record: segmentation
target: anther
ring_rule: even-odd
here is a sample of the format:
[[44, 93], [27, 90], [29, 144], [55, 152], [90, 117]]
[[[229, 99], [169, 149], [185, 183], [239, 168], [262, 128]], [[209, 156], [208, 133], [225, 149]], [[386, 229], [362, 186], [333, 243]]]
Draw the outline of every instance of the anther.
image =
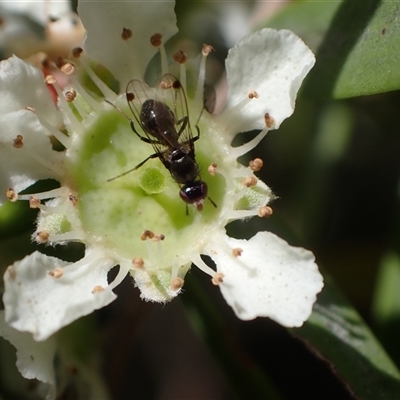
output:
[[153, 232], [149, 230], [145, 230], [141, 235], [140, 239], [144, 241], [149, 238], [150, 239], [151, 239], [155, 236]]
[[121, 32], [121, 37], [123, 40], [127, 40], [132, 37], [132, 31], [129, 29], [124, 27], [122, 33]]
[[67, 102], [73, 102], [76, 97], [77, 94], [75, 90], [73, 89], [69, 89], [71, 90], [67, 90], [64, 94], [64, 96]]
[[211, 53], [215, 51], [214, 47], [210, 45], [206, 44], [203, 44], [202, 50], [202, 54], [203, 56], [207, 56]]
[[72, 75], [74, 73], [75, 69], [74, 65], [72, 63], [66, 62], [68, 63], [63, 64], [60, 68], [62, 72], [63, 72], [67, 75]]
[[208, 167], [208, 171], [211, 176], [215, 176], [217, 168], [217, 164], [215, 162], [213, 163]]
[[214, 285], [217, 286], [223, 282], [224, 274], [220, 273], [215, 273], [211, 280]]
[[45, 78], [45, 83], [49, 85], [54, 85], [56, 83], [56, 79], [51, 75], [47, 75]]
[[249, 164], [250, 169], [256, 172], [260, 170], [263, 166], [263, 160], [259, 158], [257, 158], [255, 159], [250, 161]]
[[132, 265], [133, 263], [134, 268], [138, 269], [142, 269], [144, 266], [144, 262], [143, 258], [139, 257], [137, 257], [132, 260]]
[[75, 58], [79, 58], [81, 54], [83, 51], [84, 50], [80, 47], [77, 47], [72, 50], [72, 56]]
[[200, 203], [196, 204], [195, 205], [195, 206], [198, 211], [202, 211], [203, 209], [203, 202]]
[[150, 37], [150, 42], [154, 47], [158, 47], [162, 45], [162, 35], [160, 33], [156, 33]]
[[269, 113], [265, 113], [264, 117], [265, 123], [267, 128], [271, 128], [275, 125], [275, 121], [273, 117], [272, 116], [271, 117]]
[[28, 111], [32, 111], [31, 112], [35, 113], [35, 108], [28, 106], [27, 106], [24, 108]]
[[6, 190], [5, 194], [7, 199], [13, 202], [17, 201], [18, 197], [18, 194], [14, 189], [10, 188]]
[[259, 97], [258, 93], [254, 90], [250, 90], [248, 94], [248, 96], [250, 99], [257, 98]]
[[236, 248], [232, 249], [232, 254], [235, 258], [239, 256], [241, 256], [241, 255], [243, 251], [243, 249], [239, 248]]
[[31, 209], [35, 209], [39, 207], [40, 203], [40, 200], [37, 198], [33, 196], [30, 196], [29, 199], [29, 205]]
[[265, 207], [260, 207], [258, 210], [258, 216], [262, 218], [264, 217], [268, 218], [269, 217], [273, 214], [273, 212], [272, 208], [268, 206], [263, 206]]
[[36, 233], [36, 242], [42, 244], [47, 243], [50, 235], [47, 231], [40, 231]]
[[171, 289], [175, 291], [176, 291], [182, 288], [184, 284], [184, 280], [178, 276], [171, 281]]
[[18, 136], [14, 139], [13, 140], [13, 147], [18, 149], [23, 147], [23, 136], [21, 135], [16, 135]]
[[165, 235], [161, 234], [154, 234], [154, 235], [151, 239], [154, 241], [163, 241], [165, 239]]
[[11, 279], [15, 279], [16, 275], [16, 271], [14, 267], [12, 266], [8, 266], [10, 267], [7, 267], [6, 271], [9, 275]]
[[57, 279], [61, 278], [62, 277], [64, 272], [62, 268], [58, 267], [53, 270], [54, 271], [49, 271], [48, 274], [53, 277]]
[[104, 291], [104, 288], [100, 285], [98, 285], [94, 287], [92, 291], [93, 294], [98, 293]]
[[186, 53], [181, 50], [178, 50], [173, 56], [174, 61], [180, 64], [184, 64], [187, 60], [187, 56]]
[[257, 179], [253, 174], [252, 176], [246, 177], [242, 182], [244, 186], [248, 187], [255, 186], [257, 183]]
[[77, 206], [76, 205], [78, 201], [77, 197], [71, 194], [69, 196], [69, 200], [72, 204], [73, 206]]
[[128, 102], [129, 102], [133, 101], [135, 97], [133, 93], [131, 92], [127, 92], [126, 94], [126, 98]]

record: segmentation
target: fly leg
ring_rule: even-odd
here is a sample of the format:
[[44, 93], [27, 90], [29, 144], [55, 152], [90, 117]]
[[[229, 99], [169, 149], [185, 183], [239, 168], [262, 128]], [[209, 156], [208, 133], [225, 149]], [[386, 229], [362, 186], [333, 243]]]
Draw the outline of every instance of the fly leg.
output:
[[136, 170], [145, 164], [148, 160], [160, 157], [158, 153], [154, 153], [141, 162], [133, 168], [125, 172], [107, 180], [107, 182], [109, 182], [121, 177], [127, 174]]

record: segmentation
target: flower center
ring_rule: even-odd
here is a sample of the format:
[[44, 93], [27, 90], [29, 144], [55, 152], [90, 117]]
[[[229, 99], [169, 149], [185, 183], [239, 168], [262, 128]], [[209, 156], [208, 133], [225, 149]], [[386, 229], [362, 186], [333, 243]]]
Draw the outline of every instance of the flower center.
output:
[[130, 128], [129, 123], [124, 116], [111, 108], [99, 115], [82, 135], [75, 138], [68, 153], [70, 162], [68, 166], [78, 197], [77, 207], [83, 228], [90, 237], [99, 242], [122, 257], [133, 259], [137, 257], [147, 258], [149, 251], [147, 240], [139, 240], [147, 229], [157, 235], [162, 235], [164, 240], [162, 260], [154, 260], [166, 267], [173, 265], [178, 254], [187, 253], [188, 249], [197, 248], [209, 229], [216, 229], [215, 221], [222, 205], [225, 185], [224, 178], [220, 175], [211, 176], [208, 172], [208, 166], [216, 161], [218, 149], [209, 139], [209, 134], [205, 128], [196, 144], [196, 160], [200, 167], [201, 177], [208, 185], [209, 195], [217, 205], [216, 208], [206, 197], [202, 211], [197, 210], [194, 206], [185, 204], [179, 197], [179, 186], [172, 178], [169, 172], [158, 158], [151, 159], [138, 169], [110, 181], [107, 181], [133, 168], [154, 152], [152, 146], [140, 140]]

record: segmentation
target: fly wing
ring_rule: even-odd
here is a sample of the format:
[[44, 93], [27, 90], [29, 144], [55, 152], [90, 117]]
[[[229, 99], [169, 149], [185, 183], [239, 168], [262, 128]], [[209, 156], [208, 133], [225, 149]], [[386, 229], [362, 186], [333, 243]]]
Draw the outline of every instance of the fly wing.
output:
[[175, 121], [175, 128], [179, 145], [187, 147], [190, 153], [194, 156], [194, 146], [192, 130], [191, 130], [188, 106], [185, 91], [180, 81], [172, 74], [166, 74], [162, 76], [159, 87], [158, 94], [160, 101], [164, 102], [173, 112]]
[[160, 101], [156, 89], [150, 88], [145, 82], [135, 79], [128, 82], [126, 89], [126, 99], [135, 121], [136, 121], [135, 129], [140, 129], [136, 132], [141, 136], [142, 132], [152, 146], [155, 152], [167, 168], [165, 155], [168, 148], [168, 144], [163, 137], [158, 137], [147, 130], [142, 121], [141, 115], [143, 106], [144, 103], [149, 100], [156, 100]]

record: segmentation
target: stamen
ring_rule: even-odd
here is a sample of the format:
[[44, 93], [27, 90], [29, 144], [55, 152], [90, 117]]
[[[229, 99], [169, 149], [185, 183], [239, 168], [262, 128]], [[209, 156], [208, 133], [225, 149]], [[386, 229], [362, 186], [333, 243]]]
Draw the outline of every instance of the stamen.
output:
[[61, 71], [67, 75], [71, 75], [74, 74], [75, 70], [75, 65], [69, 62], [65, 62], [62, 66], [59, 67]]
[[[73, 105], [78, 112], [81, 117], [82, 120], [86, 118], [89, 115], [90, 111], [86, 110], [88, 109], [84, 107], [87, 106], [82, 102], [80, 98], [78, 98], [77, 101], [74, 101]], [[70, 102], [67, 97], [65, 92], [64, 95], [64, 96], [67, 102]], [[75, 93], [75, 97], [72, 99], [74, 100], [76, 96], [76, 92], [73, 88], [72, 90], [73, 92], [71, 93]]]
[[255, 159], [250, 161], [249, 164], [250, 169], [256, 172], [258, 172], [263, 166], [263, 160], [259, 158], [257, 158]]
[[73, 89], [69, 89], [71, 90], [67, 90], [64, 94], [65, 98], [67, 101], [68, 102], [73, 102], [75, 99], [77, 95], [76, 91]]
[[13, 190], [15, 189], [10, 188], [6, 190], [5, 194], [7, 199], [11, 201], [12, 202], [16, 202], [18, 199], [18, 193]]
[[78, 242], [84, 241], [84, 240], [86, 236], [83, 231], [73, 230], [75, 231], [71, 231], [59, 234], [49, 235], [48, 240], [48, 241], [52, 243], [68, 241], [80, 241]]
[[129, 29], [124, 27], [122, 32], [121, 34], [121, 38], [125, 41], [126, 41], [132, 37], [132, 30]]
[[[35, 197], [37, 199], [45, 199], [57, 197], [61, 197], [65, 195], [67, 190], [64, 186], [59, 188], [48, 191], [39, 193], [19, 195], [19, 200], [30, 200], [31, 197]], [[13, 190], [11, 189], [10, 189], [8, 190]]]
[[69, 137], [56, 128], [38, 115], [37, 116], [39, 121], [43, 126], [43, 127], [47, 129], [49, 133], [55, 137], [66, 149], [70, 148], [72, 141]]
[[215, 286], [219, 286], [222, 282], [223, 283], [224, 274], [220, 273], [216, 273], [212, 278], [212, 282]]
[[80, 47], [77, 47], [72, 50], [72, 56], [75, 58], [79, 58], [83, 51], [84, 50]]
[[258, 216], [262, 218], [262, 217], [266, 217], [266, 218], [270, 217], [273, 213], [273, 212], [272, 208], [268, 206], [263, 206], [265, 207], [260, 207], [258, 211]]
[[[108, 288], [111, 290], [118, 286], [124, 279], [128, 273], [131, 268], [131, 267], [130, 263], [120, 262], [119, 270], [117, 275], [114, 280], [110, 283], [109, 282]], [[112, 260], [106, 260], [111, 266], [117, 264]]]
[[248, 177], [247, 177], [242, 181], [243, 185], [247, 187], [256, 186], [257, 184], [257, 178], [253, 175]]
[[176, 291], [180, 290], [183, 286], [184, 284], [184, 280], [178, 276], [171, 281], [171, 289], [175, 291]]
[[[39, 204], [38, 207], [41, 211], [46, 212], [53, 214], [66, 214], [69, 204], [66, 202], [64, 202], [57, 206], [49, 205], [51, 206]], [[66, 217], [68, 217], [67, 214]]]
[[48, 274], [53, 277], [57, 279], [61, 278], [63, 276], [64, 272], [62, 268], [58, 267], [53, 270], [54, 271], [49, 271]]
[[94, 287], [92, 291], [93, 294], [103, 292], [105, 290], [104, 287], [100, 286], [102, 285], [98, 285]]
[[216, 271], [211, 268], [205, 264], [205, 263], [198, 254], [193, 253], [190, 258], [193, 264], [195, 264], [197, 268], [198, 268], [204, 272], [212, 277], [213, 277], [216, 275]]
[[36, 161], [40, 164], [54, 173], [60, 178], [62, 178], [64, 174], [60, 167], [59, 169], [58, 166], [53, 163], [50, 162], [45, 159], [37, 154], [33, 153], [29, 153], [30, 156]]
[[215, 176], [217, 171], [217, 165], [216, 163], [212, 163], [208, 168], [208, 171], [211, 176]]
[[83, 99], [89, 106], [91, 108], [94, 110], [98, 111], [99, 109], [99, 104], [84, 88], [79, 82], [79, 80], [75, 77], [77, 76], [70, 76], [70, 80], [71, 84], [75, 87], [79, 94]]
[[273, 117], [268, 113], [267, 112], [264, 116], [265, 123], [267, 128], [272, 129], [274, 127], [275, 123], [275, 121]]
[[266, 135], [268, 133], [269, 129], [268, 127], [262, 130], [256, 137], [245, 144], [241, 146], [233, 148], [232, 153], [235, 157], [236, 158], [237, 158], [247, 153], [257, 146]]
[[181, 50], [178, 50], [173, 56], [174, 60], [178, 63], [180, 64], [180, 81], [183, 89], [186, 93], [187, 86], [186, 71], [186, 66], [185, 64], [187, 60], [187, 56], [186, 53]]
[[53, 86], [57, 93], [60, 105], [60, 110], [64, 113], [72, 127], [72, 129], [78, 132], [80, 132], [82, 128], [81, 129], [81, 124], [78, 120], [66, 99], [63, 93], [63, 92], [57, 83], [56, 81], [53, 85]]
[[249, 99], [257, 98], [259, 97], [258, 93], [254, 90], [250, 90], [248, 94]]
[[96, 85], [106, 99], [111, 99], [115, 98], [115, 93], [98, 77], [89, 65], [88, 61], [83, 53], [80, 53], [80, 58], [79, 58], [82, 66], [85, 70], [85, 71]]
[[31, 209], [34, 209], [39, 208], [40, 204], [40, 200], [37, 198], [33, 196], [30, 196], [29, 201], [29, 205]]
[[45, 78], [45, 83], [48, 85], [53, 85], [57, 82], [55, 78], [51, 75], [47, 75]]
[[232, 249], [232, 254], [235, 258], [239, 256], [241, 256], [241, 255], [243, 251], [243, 249], [239, 248], [236, 248]]
[[156, 242], [161, 241], [163, 241], [165, 239], [165, 235], [161, 234], [154, 234], [154, 235], [151, 239]]
[[139, 269], [143, 269], [144, 267], [144, 261], [142, 257], [136, 257], [136, 258], [132, 260], [132, 265], [133, 263], [134, 268]]
[[40, 232], [36, 232], [36, 234], [34, 238], [35, 241], [40, 244], [44, 244], [47, 243], [50, 235], [49, 234], [47, 231], [38, 231]]
[[23, 142], [23, 136], [21, 135], [16, 135], [18, 136], [14, 139], [13, 140], [13, 147], [18, 149], [23, 147], [24, 143]]
[[154, 232], [153, 232], [149, 230], [144, 230], [140, 237], [144, 242], [147, 238], [152, 239], [154, 236]]
[[162, 35], [159, 33], [155, 33], [150, 39], [151, 44], [155, 47], [157, 47], [160, 52], [161, 60], [161, 67], [162, 75], [166, 74], [168, 71], [168, 63], [166, 51], [162, 40]]
[[206, 71], [206, 61], [207, 57], [210, 53], [214, 51], [214, 49], [211, 45], [203, 44], [202, 52], [202, 56], [200, 62], [199, 72], [197, 86], [194, 99], [196, 105], [203, 105], [204, 87]]
[[151, 36], [150, 41], [151, 45], [158, 48], [162, 43], [162, 35], [160, 33], [156, 33]]
[[68, 199], [74, 207], [75, 207], [78, 201], [77, 197], [71, 194], [70, 194], [68, 198]]

